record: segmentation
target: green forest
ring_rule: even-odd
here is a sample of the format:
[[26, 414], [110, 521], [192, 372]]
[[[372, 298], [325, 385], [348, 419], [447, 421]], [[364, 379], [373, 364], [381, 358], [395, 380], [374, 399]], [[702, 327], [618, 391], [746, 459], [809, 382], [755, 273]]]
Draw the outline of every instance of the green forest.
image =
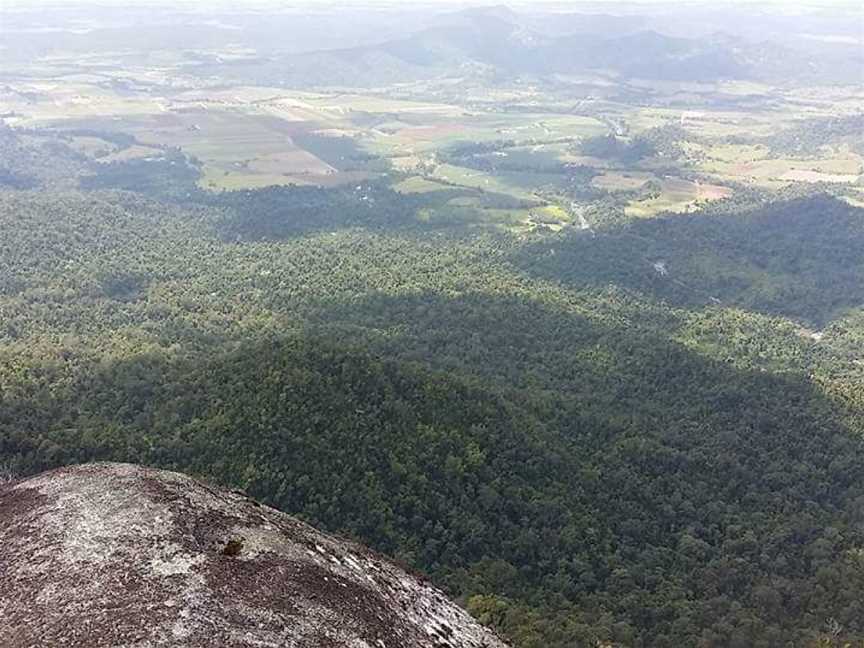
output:
[[[113, 460], [172, 470], [233, 490], [375, 551], [436, 588], [418, 623], [395, 605], [393, 618], [417, 628], [417, 645], [456, 645], [451, 624], [425, 622], [431, 611], [454, 601], [514, 648], [864, 648], [864, 38], [856, 2], [497, 2], [314, 2], [12, 1], [8, 12], [0, 0], [0, 486], [9, 494], [21, 478], [72, 464]], [[280, 606], [290, 591], [328, 592], [328, 600], [293, 607], [279, 631], [308, 624], [327, 648], [357, 646], [321, 604], [348, 611], [348, 599], [278, 572]], [[363, 641], [381, 648], [392, 623], [362, 606]], [[75, 611], [84, 634], [122, 614], [103, 604], [98, 623]], [[209, 605], [174, 606], [177, 620], [193, 609], [211, 639]], [[260, 594], [257, 582], [232, 575], [229, 591]], [[241, 634], [265, 617], [243, 613], [231, 620]]]
[[373, 184], [358, 189], [278, 188], [211, 194], [183, 189], [184, 175], [172, 175], [173, 185], [125, 186], [114, 166], [83, 191], [8, 190], [0, 196], [0, 458], [6, 470], [22, 475], [69, 463], [111, 459], [181, 470], [239, 489], [334, 532], [356, 538], [430, 577], [519, 648], [590, 646], [830, 646], [864, 639], [864, 366], [860, 360], [864, 211], [817, 190], [777, 197], [747, 192], [698, 213], [628, 221], [614, 201], [598, 204], [595, 230], [516, 234], [493, 229], [425, 224], [413, 217], [423, 202]]

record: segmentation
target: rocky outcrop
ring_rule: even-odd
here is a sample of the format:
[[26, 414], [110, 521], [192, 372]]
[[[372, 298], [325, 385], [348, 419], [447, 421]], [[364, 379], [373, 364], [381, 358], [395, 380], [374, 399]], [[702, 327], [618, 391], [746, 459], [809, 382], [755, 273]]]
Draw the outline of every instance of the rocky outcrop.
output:
[[180, 474], [123, 464], [92, 464], [61, 469], [0, 486], [0, 646], [7, 648], [38, 648], [60, 646], [154, 648], [158, 647], [401, 648], [504, 648], [504, 644], [438, 591], [364, 547], [324, 534], [297, 520], [238, 493], [212, 487]]

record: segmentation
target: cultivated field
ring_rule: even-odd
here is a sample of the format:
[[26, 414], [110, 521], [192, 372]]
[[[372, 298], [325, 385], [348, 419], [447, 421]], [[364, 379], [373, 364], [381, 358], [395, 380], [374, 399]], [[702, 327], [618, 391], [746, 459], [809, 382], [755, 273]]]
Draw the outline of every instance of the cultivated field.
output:
[[[186, 76], [182, 57], [164, 54], [158, 65], [120, 53], [115, 61], [104, 53], [95, 58], [55, 55], [7, 79], [0, 94], [0, 112], [8, 124], [20, 128], [47, 128], [67, 134], [66, 142], [77, 154], [108, 166], [152, 159], [177, 149], [198, 162], [201, 188], [216, 191], [282, 185], [339, 186], [377, 180], [391, 185], [396, 191], [429, 197], [424, 218], [470, 220], [528, 229], [567, 224], [570, 205], [605, 194], [617, 200], [627, 216], [645, 218], [664, 212], [687, 212], [732, 195], [735, 186], [749, 185], [773, 191], [797, 184], [828, 183], [853, 188], [864, 172], [864, 158], [854, 145], [827, 142], [817, 151], [776, 150], [772, 137], [799, 128], [803, 121], [854, 114], [863, 97], [859, 88], [782, 90], [750, 82], [712, 84], [631, 81], [630, 90], [650, 93], [652, 101], [643, 106], [614, 100], [615, 80], [597, 74], [561, 79], [555, 88], [530, 85], [488, 87], [444, 79], [371, 90], [300, 91], [261, 85], [233, 85]], [[675, 127], [674, 156], [663, 150], [635, 161], [585, 154], [579, 143], [608, 132], [627, 144], [663, 128]], [[467, 145], [484, 147], [455, 160], [452, 153]], [[241, 60], [248, 52], [225, 51], [219, 56]], [[569, 96], [566, 83], [579, 90], [579, 98]]]

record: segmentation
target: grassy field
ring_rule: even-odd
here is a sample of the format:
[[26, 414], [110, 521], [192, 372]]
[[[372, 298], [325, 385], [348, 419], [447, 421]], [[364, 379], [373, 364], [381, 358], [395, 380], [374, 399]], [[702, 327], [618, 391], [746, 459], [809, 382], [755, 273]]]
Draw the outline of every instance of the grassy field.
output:
[[618, 172], [610, 171], [594, 177], [591, 182], [594, 187], [612, 192], [628, 191], [632, 191], [643, 187], [646, 183], [655, 178], [653, 174], [645, 172]]
[[422, 194], [440, 191], [446, 191], [450, 189], [447, 185], [429, 179], [421, 176], [412, 176], [400, 181], [392, 186], [393, 189], [401, 193], [408, 194]]
[[542, 189], [557, 189], [563, 187], [567, 180], [564, 174], [505, 171], [493, 173], [447, 164], [442, 164], [437, 167], [432, 175], [432, 179], [459, 186], [508, 195], [521, 200], [536, 200], [537, 192]]
[[700, 171], [722, 179], [727, 179], [768, 188], [783, 186], [796, 182], [811, 183], [816, 182], [849, 183], [855, 182], [864, 171], [864, 159], [851, 153], [830, 158], [801, 159], [789, 158], [768, 158], [753, 152], [751, 147], [736, 147], [742, 150], [739, 158], [729, 148], [725, 147], [722, 158], [711, 158], [699, 165]]
[[[160, 60], [160, 66], [133, 64], [125, 57], [79, 57], [73, 62], [57, 54], [12, 81], [0, 96], [0, 111], [13, 126], [132, 134], [138, 142], [123, 147], [89, 134], [74, 135], [67, 142], [76, 152], [103, 163], [122, 162], [159, 155], [164, 148], [176, 147], [201, 161], [201, 186], [215, 191], [285, 184], [331, 186], [381, 178], [388, 172], [411, 175], [394, 187], [403, 193], [435, 193], [450, 185], [474, 192], [481, 206], [451, 205], [452, 209], [502, 209], [481, 199], [484, 192], [539, 204], [538, 195], [567, 191], [567, 165], [594, 168], [593, 189], [612, 194], [644, 190], [650, 179], [660, 182], [659, 194], [629, 202], [627, 214], [644, 218], [662, 211], [687, 211], [730, 193], [722, 184], [733, 182], [775, 190], [797, 183], [853, 184], [864, 172], [864, 158], [847, 148], [826, 149], [819, 156], [780, 156], [758, 141], [810, 119], [856, 113], [864, 96], [857, 88], [774, 88], [754, 83], [726, 82], [708, 84], [634, 81], [631, 88], [651, 93], [656, 102], [629, 103], [613, 98], [616, 81], [603, 77], [568, 79], [595, 88], [597, 97], [572, 99], [565, 93], [526, 84], [497, 88], [445, 78], [373, 91], [304, 92], [276, 87], [220, 84], [210, 87], [184, 78], [182, 56]], [[684, 156], [675, 159], [659, 156], [628, 164], [578, 154], [580, 139], [612, 132], [630, 139], [662, 126], [678, 126], [687, 139], [678, 143]], [[485, 142], [491, 149], [477, 153], [469, 166], [441, 163], [453, 146]], [[528, 213], [521, 209], [496, 215], [492, 220], [528, 222]], [[135, 89], [106, 82], [114, 77], [140, 85]], [[705, 178], [700, 182], [679, 179], [679, 175]], [[225, 56], [245, 56], [249, 53], [225, 52]], [[738, 101], [749, 102], [747, 109], [736, 107]], [[772, 103], [759, 100], [770, 94]]]
[[549, 203], [514, 184], [509, 184], [506, 177], [502, 178], [459, 167], [449, 166], [436, 171], [440, 176], [410, 176], [395, 183], [392, 188], [398, 192], [422, 197], [426, 203], [417, 217], [422, 221], [434, 224], [475, 224], [500, 227], [510, 230], [530, 230], [540, 228], [555, 230], [570, 222], [570, 214], [560, 206]]
[[733, 191], [726, 187], [678, 178], [667, 177], [660, 179], [660, 190], [658, 195], [642, 200], [633, 201], [624, 209], [627, 215], [637, 217], [649, 217], [662, 212], [686, 212], [694, 210], [708, 202], [731, 196]]

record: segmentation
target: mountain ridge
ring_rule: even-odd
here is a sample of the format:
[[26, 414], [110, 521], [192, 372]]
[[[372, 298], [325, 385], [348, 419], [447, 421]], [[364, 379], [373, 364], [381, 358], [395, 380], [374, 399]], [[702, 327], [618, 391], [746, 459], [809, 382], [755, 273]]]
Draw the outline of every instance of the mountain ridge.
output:
[[[651, 25], [615, 21], [601, 15], [586, 15], [587, 23], [581, 28], [579, 15], [565, 14], [560, 29], [550, 29], [547, 23], [526, 21], [511, 12], [492, 10], [452, 13], [437, 23], [404, 36], [376, 44], [291, 54], [271, 53], [262, 69], [260, 59], [253, 65], [234, 62], [230, 65], [235, 74], [262, 75], [261, 82], [286, 85], [309, 84], [324, 87], [334, 85], [351, 86], [360, 78], [368, 85], [444, 77], [464, 70], [467, 65], [486, 67], [505, 77], [538, 76], [584, 72], [599, 72], [620, 77], [685, 82], [735, 79], [781, 81], [790, 61], [801, 59], [798, 67], [802, 72], [810, 69], [809, 60], [779, 45], [749, 42], [728, 33], [720, 32], [697, 39], [666, 35]], [[218, 69], [206, 64], [198, 71], [210, 74]], [[592, 22], [609, 25], [607, 30], [591, 28]]]

